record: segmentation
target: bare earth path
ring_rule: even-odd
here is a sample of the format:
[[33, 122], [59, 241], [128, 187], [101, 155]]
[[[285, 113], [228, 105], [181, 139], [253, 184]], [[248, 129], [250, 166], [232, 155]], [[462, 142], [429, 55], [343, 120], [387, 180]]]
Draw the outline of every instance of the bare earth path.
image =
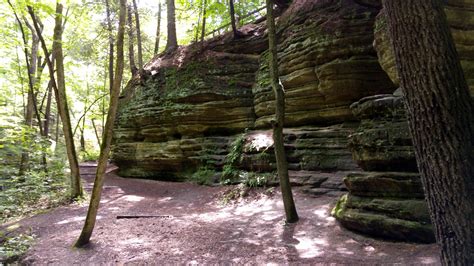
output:
[[[58, 208], [47, 213], [20, 221], [21, 226], [30, 228], [38, 239], [22, 261], [23, 263], [68, 265], [73, 264], [116, 264], [149, 262], [154, 263], [214, 263], [246, 263], [261, 264], [265, 263], [292, 264], [336, 263], [341, 264], [389, 264], [396, 263], [416, 265], [423, 264], [439, 264], [436, 245], [420, 245], [382, 241], [376, 240], [355, 234], [340, 227], [329, 213], [337, 198], [328, 196], [309, 198], [295, 188], [295, 199], [301, 219], [296, 225], [287, 226], [283, 225], [283, 213], [280, 195], [255, 197], [248, 201], [227, 205], [221, 203], [218, 196], [224, 190], [229, 188], [200, 186], [188, 183], [175, 183], [121, 178], [110, 172], [107, 177], [97, 224], [93, 236], [91, 245], [84, 249], [76, 249], [72, 246], [82, 227], [87, 206], [73, 205]], [[116, 215], [132, 215], [135, 214], [167, 215], [171, 217], [130, 219], [116, 219]], [[85, 187], [90, 190], [93, 175], [84, 175]], [[90, 173], [95, 169], [84, 169]]]

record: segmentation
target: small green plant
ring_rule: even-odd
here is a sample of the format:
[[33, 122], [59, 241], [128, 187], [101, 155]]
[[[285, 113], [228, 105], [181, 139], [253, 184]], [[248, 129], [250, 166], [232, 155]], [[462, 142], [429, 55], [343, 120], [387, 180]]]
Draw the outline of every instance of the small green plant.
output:
[[237, 168], [237, 164], [241, 163], [242, 158], [242, 154], [245, 142], [246, 132], [238, 136], [233, 142], [229, 153], [226, 157], [221, 178], [221, 184], [229, 184], [234, 180], [239, 177], [240, 172]]
[[213, 178], [211, 178], [215, 175], [215, 171], [206, 167], [201, 167], [192, 175], [190, 180], [200, 185], [211, 185], [213, 182]]
[[0, 263], [11, 263], [19, 259], [30, 247], [33, 243], [34, 239], [34, 235], [25, 234], [21, 234], [11, 237], [2, 238], [3, 233], [0, 231]]
[[97, 161], [99, 157], [100, 153], [100, 151], [98, 150], [92, 150], [90, 151], [84, 151], [80, 153], [80, 158], [82, 162], [91, 161]]

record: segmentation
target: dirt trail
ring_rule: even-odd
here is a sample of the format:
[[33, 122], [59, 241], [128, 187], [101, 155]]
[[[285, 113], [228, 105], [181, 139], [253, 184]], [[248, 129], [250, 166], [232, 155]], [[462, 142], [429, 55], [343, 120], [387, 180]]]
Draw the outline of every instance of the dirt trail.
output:
[[[44, 214], [39, 215], [20, 221], [21, 226], [31, 228], [38, 240], [23, 259], [23, 263], [68, 265], [72, 264], [115, 264], [153, 262], [158, 263], [244, 263], [311, 264], [318, 263], [363, 264], [397, 263], [414, 265], [425, 264], [439, 264], [437, 247], [433, 245], [419, 245], [375, 240], [351, 232], [341, 228], [329, 213], [337, 198], [326, 196], [311, 199], [295, 188], [295, 199], [301, 219], [297, 224], [289, 226], [283, 224], [283, 213], [280, 193], [270, 196], [254, 197], [250, 200], [230, 205], [221, 205], [218, 195], [228, 188], [200, 186], [188, 183], [175, 183], [121, 178], [109, 172], [105, 185], [101, 207], [91, 244], [86, 249], [76, 249], [72, 246], [82, 227], [87, 209], [85, 205], [73, 205], [61, 207]], [[137, 215], [135, 214], [158, 215], [167, 215], [171, 217], [131, 219], [116, 219], [116, 215]], [[92, 175], [84, 175], [84, 184], [89, 192], [92, 185]], [[93, 168], [83, 168], [84, 172], [93, 172]]]

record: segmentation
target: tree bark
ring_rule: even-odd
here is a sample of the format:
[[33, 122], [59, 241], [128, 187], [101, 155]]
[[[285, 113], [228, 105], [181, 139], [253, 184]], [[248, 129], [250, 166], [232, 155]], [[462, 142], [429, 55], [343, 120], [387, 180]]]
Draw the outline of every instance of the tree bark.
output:
[[112, 90], [112, 89], [114, 77], [113, 69], [114, 65], [114, 41], [112, 24], [111, 17], [111, 13], [110, 9], [109, 0], [105, 0], [106, 8], [107, 24], [107, 28], [109, 35], [109, 64], [109, 90], [111, 94]]
[[177, 49], [177, 37], [176, 33], [175, 14], [175, 4], [174, 0], [167, 0], [167, 44], [165, 49], [167, 52], [171, 52]]
[[230, 11], [231, 25], [233, 33], [234, 38], [236, 38], [240, 37], [240, 34], [237, 29], [236, 24], [235, 15], [234, 4], [234, 0], [229, 0], [229, 7]]
[[50, 130], [51, 112], [52, 92], [52, 87], [51, 80], [48, 84], [47, 93], [46, 105], [45, 110], [44, 130], [44, 135], [47, 139], [49, 136]]
[[288, 172], [288, 165], [286, 157], [284, 145], [283, 130], [285, 115], [285, 97], [283, 89], [279, 82], [279, 78], [277, 56], [277, 48], [275, 28], [275, 23], [273, 13], [273, 0], [266, 0], [267, 10], [267, 23], [269, 47], [269, 64], [271, 84], [275, 95], [275, 119], [272, 123], [273, 129], [273, 133], [274, 147], [278, 173], [287, 222], [292, 223], [297, 222], [299, 219], [294, 202]]
[[[36, 60], [38, 52], [37, 45], [38, 43], [33, 40], [32, 45], [32, 50], [31, 59], [35, 66], [32, 66], [29, 60], [29, 55], [27, 45], [28, 45], [25, 32], [23, 25], [14, 8], [10, 1], [11, 0], [7, 0], [7, 1], [13, 12], [17, 22], [20, 28], [21, 33], [24, 47], [25, 60], [27, 65], [29, 86], [25, 116], [25, 124], [30, 127], [32, 127], [32, 123], [33, 111], [35, 111], [38, 121], [38, 127], [41, 135], [43, 135], [43, 132], [41, 123], [41, 119], [38, 112], [36, 100], [34, 92], [35, 79], [36, 65]], [[19, 175], [23, 175], [28, 168], [29, 154], [28, 150], [24, 150], [22, 153], [20, 162], [19, 171]], [[34, 31], [31, 30], [33, 39], [37, 36]]]
[[56, 12], [55, 25], [53, 37], [53, 57], [55, 57], [57, 81], [57, 87], [59, 102], [59, 108], [63, 123], [63, 128], [68, 158], [71, 171], [71, 197], [76, 198], [81, 197], [83, 193], [81, 182], [79, 166], [74, 141], [69, 114], [69, 110], [66, 93], [66, 89], [64, 67], [63, 59], [64, 60], [62, 45], [62, 35], [63, 31], [62, 24], [62, 14], [63, 6], [58, 1], [56, 8]]
[[411, 0], [384, 0], [383, 4], [386, 9], [387, 17], [401, 85], [406, 96], [410, 129], [412, 136], [419, 169], [435, 231], [436, 238], [441, 248], [441, 262], [446, 265], [474, 265], [474, 108], [446, 19], [443, 9], [443, 3], [438, 0], [425, 1]]
[[130, 4], [129, 4], [127, 8], [127, 20], [128, 28], [129, 46], [128, 44], [129, 50], [129, 63], [132, 76], [134, 76], [138, 70], [135, 63], [134, 54], [134, 43], [133, 45], [134, 37], [134, 31], [132, 15], [132, 8]]
[[101, 150], [98, 163], [94, 185], [88, 211], [84, 226], [78, 240], [75, 244], [76, 247], [81, 247], [89, 243], [95, 224], [97, 214], [100, 202], [101, 194], [104, 181], [108, 157], [110, 152], [113, 133], [113, 128], [117, 110], [124, 65], [123, 47], [125, 26], [126, 4], [126, 0], [120, 0], [119, 26], [117, 36], [117, 57], [115, 78], [109, 106], [108, 115], [104, 131], [104, 136], [102, 141]]
[[204, 0], [203, 4], [202, 25], [201, 36], [201, 40], [200, 38], [201, 44], [204, 41], [206, 25], [206, 16], [207, 4], [207, 0]]
[[162, 7], [161, 6], [161, 2], [160, 2], [158, 7], [157, 22], [156, 40], [155, 41], [154, 53], [155, 55], [158, 54], [160, 42], [160, 37], [161, 19], [161, 11]]
[[66, 94], [65, 89], [65, 83], [63, 59], [62, 48], [62, 27], [61, 23], [62, 19], [62, 5], [57, 2], [55, 25], [53, 37], [53, 57], [56, 63], [58, 81], [57, 83], [54, 74], [54, 67], [49, 55], [50, 55], [41, 32], [32, 7], [28, 5], [28, 11], [32, 18], [34, 27], [39, 38], [44, 52], [48, 67], [51, 81], [55, 94], [56, 101], [58, 106], [58, 112], [63, 123], [63, 129], [66, 145], [66, 149], [71, 172], [71, 197], [74, 198], [81, 197], [83, 192], [80, 180], [80, 175], [77, 157], [75, 149], [74, 142], [70, 120]]
[[136, 30], [137, 36], [137, 40], [138, 60], [138, 64], [139, 72], [142, 73], [143, 71], [143, 64], [142, 45], [142, 40], [141, 36], [140, 23], [138, 9], [137, 5], [136, 0], [132, 0], [134, 9], [135, 21]]

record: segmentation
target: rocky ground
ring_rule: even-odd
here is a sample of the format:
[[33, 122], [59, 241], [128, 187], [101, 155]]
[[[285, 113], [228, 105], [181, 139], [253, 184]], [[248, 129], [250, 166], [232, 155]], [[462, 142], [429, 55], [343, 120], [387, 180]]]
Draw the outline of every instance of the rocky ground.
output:
[[[283, 264], [290, 263], [385, 264], [439, 264], [437, 245], [412, 244], [377, 240], [356, 234], [340, 227], [330, 213], [337, 199], [333, 196], [307, 197], [299, 187], [295, 189], [295, 199], [301, 220], [297, 224], [285, 225], [280, 193], [266, 190], [251, 191], [245, 200], [231, 200], [225, 205], [225, 199], [231, 199], [229, 192], [236, 191], [228, 187], [209, 187], [186, 183], [161, 182], [148, 180], [126, 179], [109, 172], [105, 186], [97, 222], [91, 244], [83, 249], [72, 248], [74, 241], [80, 233], [87, 208], [86, 204], [77, 204], [61, 207], [39, 215], [19, 221], [20, 228], [29, 228], [38, 240], [22, 260], [25, 264], [113, 264], [155, 262], [164, 263], [270, 263]], [[118, 215], [159, 215], [153, 218], [117, 219]], [[84, 175], [84, 186], [89, 192], [92, 186], [93, 175]], [[83, 173], [93, 173], [94, 167], [83, 168]]]

